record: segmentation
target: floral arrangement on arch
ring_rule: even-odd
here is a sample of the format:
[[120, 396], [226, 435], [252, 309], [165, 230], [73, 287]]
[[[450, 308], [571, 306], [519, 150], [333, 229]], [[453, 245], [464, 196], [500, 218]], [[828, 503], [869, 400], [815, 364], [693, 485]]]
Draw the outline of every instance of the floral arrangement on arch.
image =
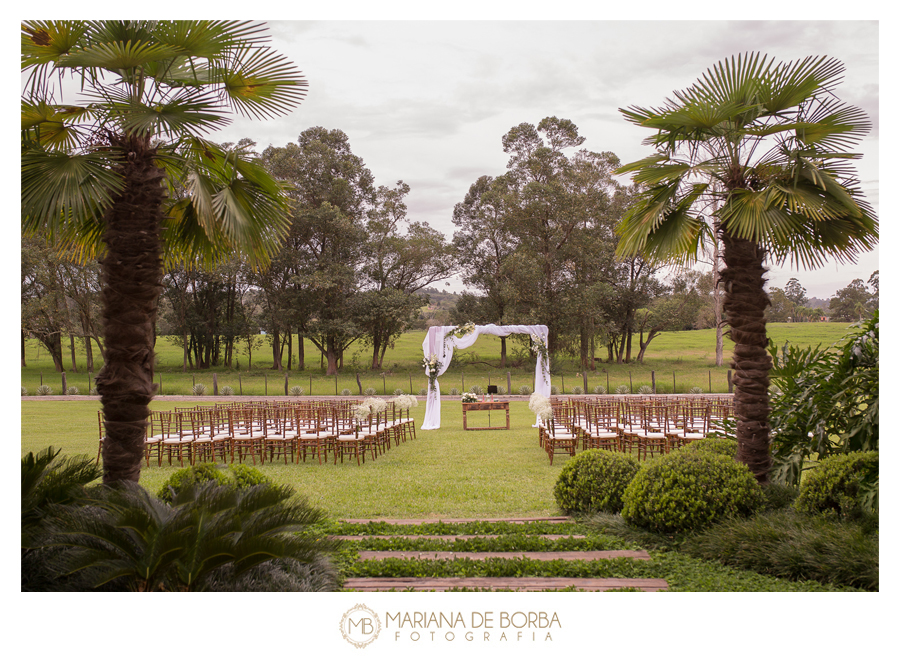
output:
[[544, 373], [547, 376], [549, 367], [549, 359], [548, 346], [546, 340], [537, 334], [532, 332], [531, 337], [531, 349], [534, 354], [540, 358], [543, 357]]
[[462, 338], [474, 332], [476, 328], [474, 323], [470, 322], [457, 326], [445, 334], [444, 341], [451, 337]]
[[461, 397], [461, 403], [469, 403], [478, 401], [478, 397], [475, 393], [469, 392], [464, 392]]
[[438, 355], [432, 354], [428, 357], [423, 358], [423, 365], [429, 380], [429, 387], [431, 392], [436, 392], [436, 381], [440, 370], [443, 364], [438, 359]]

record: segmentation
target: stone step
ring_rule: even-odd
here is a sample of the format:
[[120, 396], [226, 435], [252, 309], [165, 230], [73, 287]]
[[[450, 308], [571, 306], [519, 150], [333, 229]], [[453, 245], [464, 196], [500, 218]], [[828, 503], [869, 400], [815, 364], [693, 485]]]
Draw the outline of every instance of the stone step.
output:
[[649, 560], [650, 556], [646, 551], [624, 550], [614, 550], [610, 551], [552, 551], [530, 552], [515, 551], [505, 552], [465, 552], [443, 551], [359, 551], [359, 560], [381, 560], [395, 558], [410, 560], [447, 560], [456, 559], [485, 560], [494, 558], [505, 559], [514, 559], [521, 558], [541, 561], [562, 560], [568, 561], [587, 560], [599, 560], [623, 558], [638, 560]]
[[500, 518], [482, 519], [476, 518], [449, 518], [415, 519], [343, 519], [342, 523], [355, 524], [384, 523], [395, 525], [418, 525], [438, 523], [451, 524], [457, 524], [483, 522], [488, 523], [505, 523], [522, 524], [535, 522], [552, 523], [567, 523], [572, 521], [571, 517], [565, 516], [559, 516], [555, 517], [521, 518]]
[[466, 541], [472, 539], [494, 539], [502, 537], [535, 537], [552, 541], [563, 539], [585, 539], [586, 535], [564, 535], [544, 534], [540, 535], [510, 534], [505, 535], [491, 534], [485, 534], [483, 535], [337, 535], [330, 537], [333, 539], [352, 541], [364, 539], [390, 539], [394, 538], [408, 540], [422, 539], [427, 540], [444, 540], [448, 541], [455, 540]]
[[432, 578], [349, 578], [344, 583], [344, 589], [358, 591], [388, 591], [393, 590], [406, 591], [444, 591], [455, 588], [525, 591], [536, 591], [557, 590], [571, 587], [585, 591], [602, 591], [625, 588], [633, 588], [645, 591], [659, 591], [668, 589], [668, 584], [664, 579], [642, 578], [575, 578], [555, 577], [551, 578], [511, 577]]

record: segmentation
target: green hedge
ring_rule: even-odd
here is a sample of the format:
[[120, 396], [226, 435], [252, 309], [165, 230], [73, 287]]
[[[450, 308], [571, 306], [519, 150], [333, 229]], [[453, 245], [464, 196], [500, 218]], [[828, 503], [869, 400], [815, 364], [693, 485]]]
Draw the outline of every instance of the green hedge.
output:
[[570, 513], [605, 512], [616, 513], [621, 511], [623, 504], [622, 497], [625, 490], [639, 470], [639, 464], [636, 459], [628, 455], [597, 449], [584, 451], [567, 462], [560, 474], [554, 489], [554, 495], [557, 503], [562, 510]]

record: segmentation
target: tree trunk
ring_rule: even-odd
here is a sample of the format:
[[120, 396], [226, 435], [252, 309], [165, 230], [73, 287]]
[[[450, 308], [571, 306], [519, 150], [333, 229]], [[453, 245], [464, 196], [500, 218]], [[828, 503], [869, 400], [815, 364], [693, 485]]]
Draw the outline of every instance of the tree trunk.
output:
[[272, 340], [273, 356], [273, 365], [272, 369], [280, 371], [282, 370], [281, 357], [281, 340], [280, 333], [277, 328], [273, 328]]
[[124, 158], [121, 167], [125, 188], [105, 215], [106, 230], [103, 238], [108, 251], [101, 261], [102, 292], [106, 361], [96, 379], [104, 414], [106, 435], [102, 448], [103, 454], [104, 483], [139, 479], [149, 407], [157, 386], [153, 383], [154, 363], [154, 328], [162, 278], [160, 228], [163, 220], [161, 209], [164, 196], [163, 179], [165, 172], [154, 164], [155, 151], [145, 139], [112, 136], [113, 146], [122, 147]]
[[333, 375], [337, 374], [337, 360], [338, 356], [336, 351], [335, 340], [333, 336], [328, 336], [326, 339], [326, 348], [327, 368], [326, 375]]
[[297, 370], [301, 371], [305, 370], [305, 350], [304, 339], [302, 335], [301, 336], [298, 329], [298, 361]]
[[764, 289], [764, 249], [755, 243], [744, 239], [733, 238], [723, 231], [725, 269], [721, 272], [725, 293], [724, 306], [730, 329], [728, 333], [735, 344], [732, 365], [734, 372], [734, 396], [738, 446], [738, 460], [746, 464], [760, 484], [766, 484], [772, 463], [769, 446], [768, 400], [769, 374], [771, 359], [767, 351], [765, 309], [770, 303]]
[[714, 243], [714, 278], [713, 293], [715, 308], [716, 336], [716, 367], [722, 366], [724, 362], [723, 321], [722, 296], [720, 285], [721, 278], [720, 263], [719, 233], [718, 228], [719, 227], [718, 220], [714, 220], [714, 227], [716, 237]]
[[70, 350], [72, 365], [72, 372], [76, 373], [78, 372], [76, 360], [76, 355], [75, 338], [74, 334], [70, 333]]
[[501, 344], [501, 348], [500, 367], [502, 368], [506, 368], [507, 352], [507, 342], [506, 344], [507, 337], [504, 336], [500, 337]]
[[24, 330], [21, 330], [21, 367], [26, 367], [26, 335]]

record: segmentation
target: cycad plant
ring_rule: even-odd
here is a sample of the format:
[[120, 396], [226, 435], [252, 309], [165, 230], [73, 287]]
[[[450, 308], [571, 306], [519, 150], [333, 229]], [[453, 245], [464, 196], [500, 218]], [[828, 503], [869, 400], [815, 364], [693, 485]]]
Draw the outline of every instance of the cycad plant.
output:
[[269, 48], [263, 25], [237, 21], [103, 21], [29, 21], [21, 24], [22, 70], [29, 74], [22, 98], [21, 203], [23, 230], [44, 232], [81, 259], [100, 255], [106, 363], [96, 379], [107, 427], [103, 450], [104, 481], [138, 480], [150, 400], [153, 396], [154, 329], [164, 260], [205, 258], [209, 260], [243, 251], [255, 263], [267, 261], [287, 229], [286, 201], [281, 186], [255, 163], [244, 148], [224, 149], [201, 136], [228, 123], [229, 111], [260, 119], [286, 114], [301, 102], [307, 84], [295, 66]]
[[840, 61], [825, 57], [809, 57], [793, 63], [777, 63], [755, 53], [719, 62], [687, 90], [679, 91], [660, 108], [631, 107], [621, 110], [627, 120], [656, 133], [643, 142], [656, 150], [653, 155], [620, 168], [619, 173], [632, 173], [639, 193], [618, 227], [620, 255], [639, 253], [651, 259], [690, 262], [718, 236], [724, 245], [724, 308], [734, 344], [733, 362], [739, 460], [748, 465], [760, 483], [765, 483], [770, 469], [768, 384], [770, 367], [764, 312], [769, 300], [764, 289], [766, 262], [797, 264], [808, 269], [822, 265], [827, 257], [845, 263], [877, 244], [878, 222], [872, 209], [862, 197], [851, 160], [860, 157], [850, 151], [871, 126], [862, 111], [844, 104], [833, 94], [844, 70]]

